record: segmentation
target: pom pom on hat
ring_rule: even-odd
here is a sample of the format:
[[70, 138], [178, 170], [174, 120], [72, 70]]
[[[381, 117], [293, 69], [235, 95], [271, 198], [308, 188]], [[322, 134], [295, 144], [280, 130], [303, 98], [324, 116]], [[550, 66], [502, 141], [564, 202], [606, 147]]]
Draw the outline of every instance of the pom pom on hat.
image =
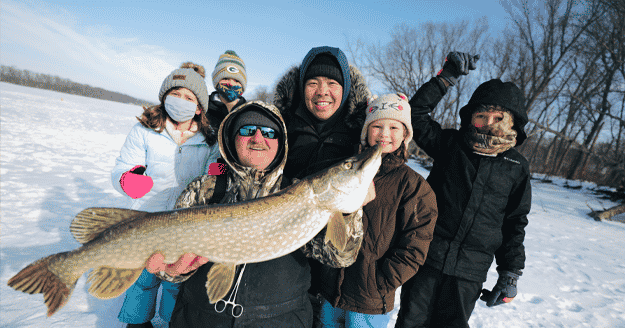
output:
[[221, 79], [228, 78], [232, 78], [236, 80], [241, 83], [243, 92], [245, 92], [246, 87], [247, 83], [247, 78], [246, 74], [245, 65], [242, 59], [237, 55], [235, 51], [228, 50], [220, 56], [218, 61], [212, 74], [212, 79], [213, 85], [215, 88]]
[[194, 93], [203, 109], [204, 110], [208, 109], [209, 97], [205, 81], [205, 70], [203, 66], [190, 62], [181, 63], [181, 67], [173, 71], [166, 77], [161, 86], [159, 93], [159, 101], [164, 102], [163, 98], [170, 89], [177, 87], [183, 87], [189, 89]]
[[368, 126], [375, 121], [381, 119], [393, 119], [403, 123], [408, 133], [404, 141], [406, 148], [413, 137], [413, 131], [411, 123], [411, 107], [405, 94], [401, 93], [396, 93], [394, 94], [387, 94], [380, 96], [375, 95], [368, 100], [368, 105], [366, 111], [366, 119], [361, 134], [361, 145], [367, 145], [367, 138]]

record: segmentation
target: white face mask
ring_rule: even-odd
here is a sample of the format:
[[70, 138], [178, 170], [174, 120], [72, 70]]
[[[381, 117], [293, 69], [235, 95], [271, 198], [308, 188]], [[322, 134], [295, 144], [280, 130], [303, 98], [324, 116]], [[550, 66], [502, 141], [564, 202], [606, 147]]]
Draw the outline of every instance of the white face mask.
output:
[[192, 119], [195, 115], [197, 108], [197, 104], [174, 96], [167, 96], [164, 103], [166, 111], [172, 119], [179, 123], [188, 121]]

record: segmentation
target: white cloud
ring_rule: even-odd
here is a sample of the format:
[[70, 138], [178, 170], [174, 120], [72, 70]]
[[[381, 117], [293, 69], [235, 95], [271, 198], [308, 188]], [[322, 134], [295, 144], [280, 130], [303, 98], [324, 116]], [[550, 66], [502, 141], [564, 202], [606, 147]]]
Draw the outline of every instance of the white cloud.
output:
[[178, 56], [161, 47], [145, 44], [136, 38], [123, 38], [105, 35], [108, 29], [104, 27], [95, 28], [91, 26], [80, 28], [76, 18], [65, 12], [58, 10], [54, 13], [53, 8], [40, 8], [3, 0], [0, 22], [2, 53], [2, 64], [54, 75], [99, 87], [128, 94], [132, 96], [154, 101], [163, 79], [175, 66], [171, 64], [180, 62]]

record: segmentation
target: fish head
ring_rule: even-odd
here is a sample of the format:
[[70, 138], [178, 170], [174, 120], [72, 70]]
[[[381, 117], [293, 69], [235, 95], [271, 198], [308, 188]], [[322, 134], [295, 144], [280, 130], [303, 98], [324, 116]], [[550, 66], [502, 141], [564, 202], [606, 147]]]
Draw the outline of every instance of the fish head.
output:
[[377, 145], [368, 149], [359, 154], [344, 160], [310, 177], [309, 178], [314, 193], [318, 200], [321, 207], [334, 212], [350, 213], [354, 212], [362, 206], [368, 191], [369, 186], [376, 174], [381, 164], [382, 158], [382, 150], [381, 146]]

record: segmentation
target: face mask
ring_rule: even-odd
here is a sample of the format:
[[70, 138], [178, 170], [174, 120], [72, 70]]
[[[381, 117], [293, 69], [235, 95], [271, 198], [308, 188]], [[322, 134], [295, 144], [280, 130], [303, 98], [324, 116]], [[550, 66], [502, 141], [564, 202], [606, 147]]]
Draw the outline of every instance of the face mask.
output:
[[215, 87], [219, 95], [223, 98], [227, 100], [227, 102], [231, 102], [239, 98], [242, 94], [242, 88], [241, 86], [237, 86], [219, 84]]
[[197, 108], [197, 104], [177, 97], [171, 96], [167, 96], [164, 103], [166, 112], [168, 113], [171, 118], [177, 122], [185, 122], [191, 120], [195, 115]]

